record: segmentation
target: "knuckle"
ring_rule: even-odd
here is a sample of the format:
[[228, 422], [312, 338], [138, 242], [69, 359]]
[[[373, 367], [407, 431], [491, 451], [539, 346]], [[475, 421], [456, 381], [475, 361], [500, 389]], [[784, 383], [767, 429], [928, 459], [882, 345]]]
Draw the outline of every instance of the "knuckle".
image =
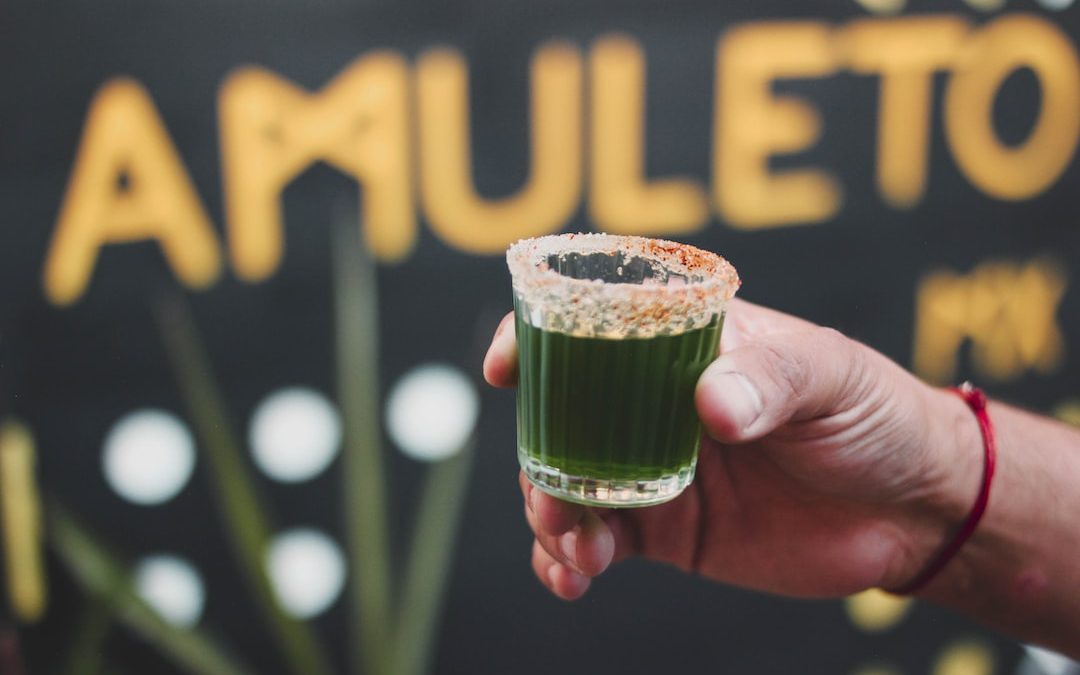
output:
[[828, 354], [830, 358], [821, 360], [823, 372], [819, 374], [833, 402], [832, 408], [848, 408], [867, 396], [867, 387], [876, 380], [867, 376], [869, 369], [869, 350], [836, 329], [822, 327], [815, 329], [817, 336], [815, 351], [820, 351]]
[[864, 377], [868, 367], [866, 350], [861, 348], [859, 344], [836, 329], [830, 328], [820, 328], [820, 337], [823, 347], [836, 357], [831, 361], [839, 371], [833, 379], [836, 389], [834, 393], [839, 401], [849, 397], [859, 395], [869, 378]]
[[830, 347], [836, 349], [845, 349], [850, 341], [845, 335], [835, 328], [829, 327], [816, 327], [812, 329], [816, 334], [816, 338], [820, 341], [824, 343], [826, 347]]
[[809, 366], [807, 356], [803, 350], [793, 349], [786, 345], [777, 343], [762, 343], [762, 347], [765, 351], [769, 365], [768, 374], [774, 385], [785, 395], [793, 399], [799, 399], [809, 384]]

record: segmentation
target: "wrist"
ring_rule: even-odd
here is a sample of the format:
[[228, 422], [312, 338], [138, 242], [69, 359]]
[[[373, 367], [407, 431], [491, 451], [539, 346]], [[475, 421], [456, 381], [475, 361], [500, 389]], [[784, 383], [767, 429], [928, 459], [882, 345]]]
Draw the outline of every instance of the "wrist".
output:
[[[966, 401], [951, 391], [925, 386], [923, 419], [927, 420], [925, 445], [922, 449], [922, 476], [907, 505], [906, 514], [903, 519], [906, 536], [898, 562], [892, 567], [884, 589], [901, 590], [917, 579], [936, 559], [945, 545], [957, 535], [970, 515], [982, 488], [986, 461], [984, 439], [979, 421]], [[963, 566], [954, 560], [946, 567]]]
[[1080, 475], [1080, 436], [1074, 430], [1041, 417], [998, 404], [989, 405], [998, 443], [998, 470], [994, 479], [991, 503], [977, 530], [942, 574], [918, 594], [922, 598], [957, 609], [1012, 635], [1019, 640], [1036, 642], [1080, 659], [1080, 567], [1075, 563], [1080, 549], [1080, 537], [1076, 525], [1076, 514], [1080, 512], [1080, 493], [1075, 489]]

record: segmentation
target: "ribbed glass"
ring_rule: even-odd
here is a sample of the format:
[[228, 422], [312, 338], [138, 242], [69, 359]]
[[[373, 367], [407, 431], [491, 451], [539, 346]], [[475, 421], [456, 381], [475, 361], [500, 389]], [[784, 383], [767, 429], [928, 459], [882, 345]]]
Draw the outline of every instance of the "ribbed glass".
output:
[[[655, 325], [646, 331], [629, 329], [622, 338], [613, 322], [626, 320], [624, 307], [604, 319], [602, 332], [585, 325], [581, 317], [566, 321], [560, 305], [516, 285], [514, 295], [519, 362], [517, 410], [518, 454], [523, 471], [536, 486], [565, 500], [604, 506], [641, 506], [666, 501], [678, 495], [693, 479], [701, 430], [693, 401], [697, 379], [716, 355], [727, 295], [719, 302], [705, 305], [708, 314]], [[569, 252], [545, 256], [542, 262], [554, 273], [578, 283], [594, 283], [586, 292], [595, 294], [600, 286], [610, 286], [615, 293], [676, 274], [657, 260], [626, 256], [618, 251]], [[680, 276], [682, 289], [687, 285], [687, 276]], [[650, 313], [657, 298], [649, 297]]]
[[519, 459], [533, 482], [565, 499], [595, 504], [646, 504], [660, 502], [677, 495], [693, 478], [701, 430], [694, 406], [694, 389], [701, 372], [715, 356], [722, 322], [674, 336], [617, 339], [578, 337], [537, 329], [518, 318], [516, 329], [519, 348], [519, 387], [517, 405]]

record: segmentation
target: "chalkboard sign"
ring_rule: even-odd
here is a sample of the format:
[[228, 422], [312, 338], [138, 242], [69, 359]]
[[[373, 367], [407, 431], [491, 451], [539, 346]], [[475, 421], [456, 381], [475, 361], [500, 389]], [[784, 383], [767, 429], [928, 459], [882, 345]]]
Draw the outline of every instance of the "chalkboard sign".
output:
[[751, 2], [386, 0], [71, 2], [11, 0], [0, 11], [0, 457], [3, 569], [0, 664], [34, 673], [449, 673], [652, 672], [985, 674], [1017, 672], [1024, 648], [944, 610], [872, 593], [836, 601], [792, 601], [724, 587], [639, 561], [619, 564], [577, 604], [555, 601], [533, 580], [516, 476], [513, 394], [482, 385], [478, 367], [489, 337], [512, 301], [504, 249], [519, 238], [568, 230], [670, 237], [721, 253], [739, 269], [745, 297], [843, 330], [937, 385], [973, 379], [994, 396], [1068, 419], [1080, 418], [1080, 298], [1070, 285], [1080, 272], [1080, 15], [1070, 0]]

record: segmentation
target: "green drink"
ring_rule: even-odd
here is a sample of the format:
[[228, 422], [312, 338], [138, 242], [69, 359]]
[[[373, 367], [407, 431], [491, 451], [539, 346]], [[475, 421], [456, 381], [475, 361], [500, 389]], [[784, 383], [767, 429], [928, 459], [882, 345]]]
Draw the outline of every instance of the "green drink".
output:
[[565, 235], [521, 241], [509, 250], [508, 259], [513, 274], [519, 362], [519, 383], [517, 407], [519, 461], [527, 477], [538, 487], [562, 499], [604, 506], [639, 506], [664, 502], [678, 495], [693, 479], [701, 427], [693, 404], [697, 378], [716, 355], [726, 302], [739, 284], [733, 269], [719, 256], [673, 242], [604, 235]]
[[545, 466], [556, 466], [569, 474], [581, 476], [605, 475], [613, 479], [636, 480], [641, 476], [676, 476], [692, 471], [700, 434], [692, 396], [698, 377], [715, 356], [720, 327], [719, 322], [675, 336], [617, 339], [576, 337], [540, 330], [518, 319], [517, 334], [523, 362], [518, 394], [518, 434], [520, 450], [536, 472]]

